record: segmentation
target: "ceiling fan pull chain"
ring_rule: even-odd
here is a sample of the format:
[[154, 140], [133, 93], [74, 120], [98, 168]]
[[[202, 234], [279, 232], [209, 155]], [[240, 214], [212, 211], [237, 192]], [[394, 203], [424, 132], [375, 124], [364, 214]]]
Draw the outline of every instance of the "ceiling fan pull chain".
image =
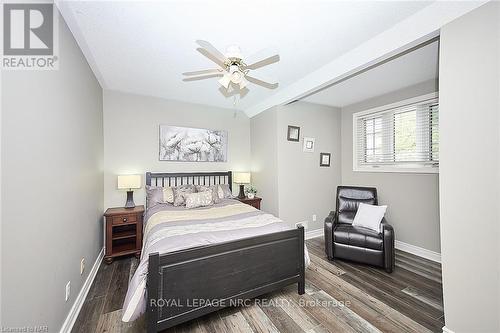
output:
[[235, 94], [234, 96], [233, 94], [233, 102], [234, 110], [233, 117], [236, 118], [238, 113], [238, 110], [236, 106], [237, 106], [238, 98], [239, 94]]

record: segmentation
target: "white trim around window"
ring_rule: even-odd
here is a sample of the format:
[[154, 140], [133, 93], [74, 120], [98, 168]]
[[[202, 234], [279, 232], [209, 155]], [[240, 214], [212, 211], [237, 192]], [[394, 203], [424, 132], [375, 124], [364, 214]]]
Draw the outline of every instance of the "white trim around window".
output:
[[[415, 162], [409, 161], [405, 162], [397, 161], [397, 157], [391, 157], [395, 154], [395, 130], [390, 129], [394, 127], [395, 119], [395, 115], [404, 113], [404, 110], [408, 108], [416, 108], [413, 114], [417, 128], [414, 130], [417, 132], [416, 137], [417, 152], [413, 151], [413, 154], [432, 154], [433, 149], [432, 138], [430, 144], [425, 140], [418, 139], [419, 135], [425, 136], [426, 135], [432, 136], [432, 131], [438, 131], [437, 126], [433, 129], [432, 125], [430, 126], [419, 118], [422, 112], [419, 111], [418, 106], [433, 103], [438, 104], [438, 93], [436, 92], [408, 99], [394, 103], [359, 112], [353, 114], [353, 171], [358, 172], [387, 172], [410, 173], [439, 173], [439, 161], [434, 159], [431, 155], [426, 161]], [[380, 163], [375, 159], [368, 163], [366, 157], [368, 153], [381, 156], [382, 160]], [[378, 147], [374, 144], [378, 132], [382, 132], [383, 137]], [[370, 122], [371, 129], [369, 131], [365, 122]], [[368, 144], [372, 144], [371, 150], [367, 148]], [[362, 135], [360, 135], [360, 126], [362, 126]], [[373, 136], [368, 140], [367, 135]], [[375, 122], [377, 117], [380, 122]], [[429, 115], [430, 111], [424, 111]], [[424, 124], [425, 128], [418, 124]], [[437, 107], [435, 113], [437, 117]]]

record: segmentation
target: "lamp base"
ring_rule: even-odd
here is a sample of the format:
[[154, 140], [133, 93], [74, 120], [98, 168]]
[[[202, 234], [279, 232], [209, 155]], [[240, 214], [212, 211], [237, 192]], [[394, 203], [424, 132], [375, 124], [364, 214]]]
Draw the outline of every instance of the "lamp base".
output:
[[135, 208], [135, 204], [133, 200], [133, 191], [127, 191], [127, 200], [125, 206], [125, 208]]
[[244, 199], [246, 197], [244, 191], [244, 185], [242, 184], [238, 185], [240, 186], [240, 189], [238, 197], [240, 199]]

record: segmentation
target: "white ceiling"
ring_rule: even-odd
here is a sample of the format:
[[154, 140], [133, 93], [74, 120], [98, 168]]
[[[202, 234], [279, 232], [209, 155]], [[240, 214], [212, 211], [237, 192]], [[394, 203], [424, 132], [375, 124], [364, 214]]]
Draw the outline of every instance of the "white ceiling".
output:
[[358, 75], [334, 85], [304, 99], [304, 101], [332, 106], [341, 107], [385, 94], [429, 80], [438, 79], [438, 59], [439, 50], [438, 41], [434, 42], [416, 50], [405, 54], [393, 60], [386, 62], [379, 66], [364, 72]]
[[[233, 108], [233, 98], [224, 96], [219, 90], [219, 86], [215, 79], [189, 82], [182, 82], [182, 72], [215, 67], [213, 63], [196, 51], [195, 40], [201, 39], [209, 41], [222, 51], [231, 44], [239, 44], [244, 55], [256, 52], [263, 48], [274, 47], [279, 50], [281, 62], [254, 71], [256, 78], [260, 71], [279, 80], [281, 86], [273, 91], [251, 84], [250, 91], [237, 104], [237, 109], [247, 109], [272, 96], [319, 68], [392, 27], [399, 22], [428, 6], [432, 2], [368, 1], [349, 2], [305, 1], [188, 1], [57, 1], [58, 6], [104, 89], [116, 90], [222, 107]], [[344, 96], [343, 104], [355, 96]], [[330, 97], [324, 95], [324, 103], [328, 105]], [[389, 83], [397, 84], [396, 78]]]

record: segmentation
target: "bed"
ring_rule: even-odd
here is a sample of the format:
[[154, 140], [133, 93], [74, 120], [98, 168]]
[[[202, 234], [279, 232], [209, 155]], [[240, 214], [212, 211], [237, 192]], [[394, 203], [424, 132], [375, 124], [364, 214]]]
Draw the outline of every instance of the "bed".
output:
[[[143, 248], [141, 261], [130, 283], [125, 302], [123, 320], [129, 322], [145, 311], [147, 332], [157, 332], [229, 306], [247, 304], [248, 300], [272, 291], [297, 283], [299, 295], [304, 293], [307, 250], [304, 245], [304, 228], [290, 229], [278, 218], [233, 199], [227, 199], [210, 207], [191, 209], [160, 205], [146, 210], [145, 216]], [[189, 184], [198, 185], [228, 184], [232, 188], [232, 176], [230, 172], [177, 173], [146, 173], [146, 184], [161, 187]]]

